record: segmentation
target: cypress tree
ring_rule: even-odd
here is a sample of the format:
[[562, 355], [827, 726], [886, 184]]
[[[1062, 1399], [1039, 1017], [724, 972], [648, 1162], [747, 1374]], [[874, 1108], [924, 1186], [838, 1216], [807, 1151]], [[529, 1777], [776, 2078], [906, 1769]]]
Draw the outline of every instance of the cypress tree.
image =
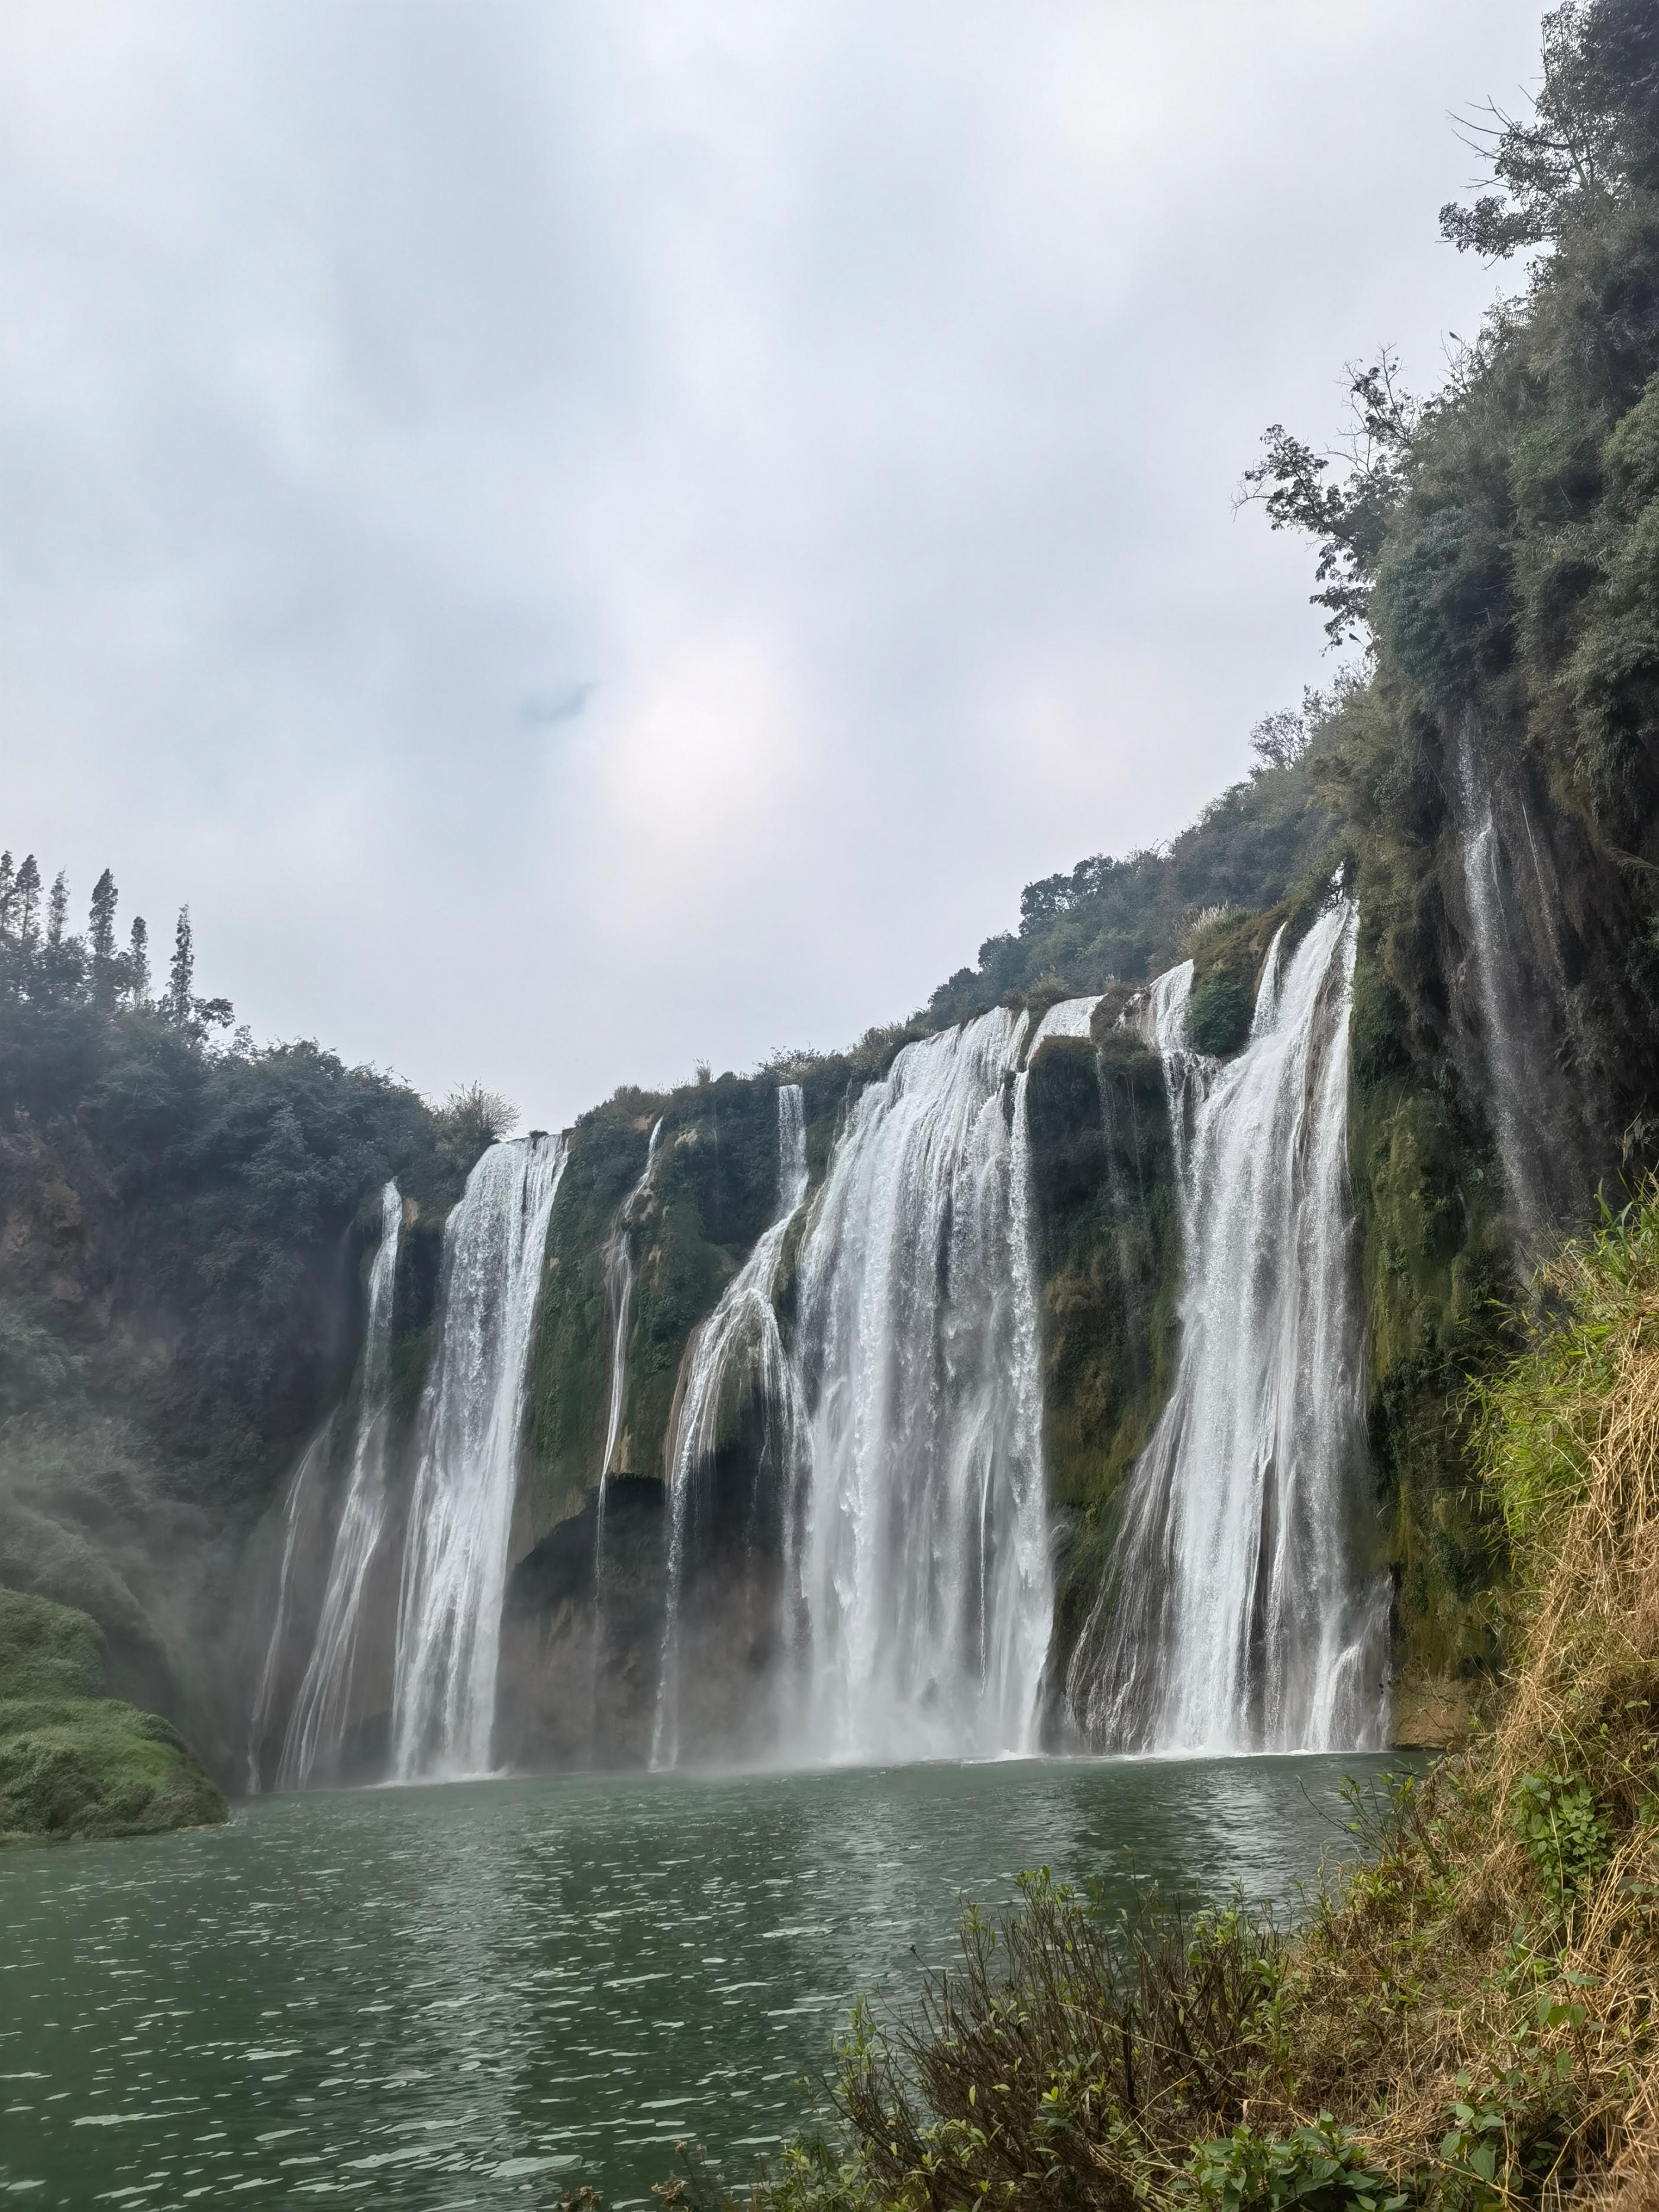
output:
[[194, 956], [189, 907], [181, 908], [176, 926], [174, 949], [169, 969], [169, 989], [164, 1004], [168, 1019], [179, 1028], [188, 1027], [192, 1018]]
[[46, 943], [53, 951], [60, 948], [64, 942], [67, 924], [69, 896], [66, 872], [60, 870], [54, 880], [49, 897]]
[[19, 950], [27, 956], [38, 947], [40, 875], [34, 854], [27, 855], [16, 872], [14, 888], [15, 915], [15, 941]]
[[12, 942], [15, 894], [15, 870], [9, 849], [0, 853], [0, 951]]
[[111, 871], [106, 867], [94, 885], [90, 902], [88, 927], [88, 945], [94, 963], [100, 973], [106, 971], [115, 957], [115, 916], [118, 895]]
[[134, 1008], [143, 1009], [150, 1004], [151, 970], [148, 946], [147, 923], [142, 916], [136, 916], [131, 925], [129, 949], [125, 957], [125, 984], [130, 1000]]

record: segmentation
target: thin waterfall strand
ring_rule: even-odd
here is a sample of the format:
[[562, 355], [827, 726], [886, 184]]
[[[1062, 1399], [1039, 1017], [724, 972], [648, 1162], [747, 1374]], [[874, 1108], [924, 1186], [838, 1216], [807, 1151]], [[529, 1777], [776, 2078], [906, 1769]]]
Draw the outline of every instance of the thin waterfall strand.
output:
[[284, 1512], [283, 1547], [271, 1629], [256, 1692], [250, 1724], [247, 1777], [249, 1794], [256, 1794], [264, 1786], [261, 1766], [263, 1741], [276, 1698], [283, 1655], [292, 1632], [291, 1617], [295, 1601], [293, 1572], [299, 1529], [311, 1504], [311, 1494], [325, 1470], [332, 1441], [334, 1415], [331, 1415], [307, 1443], [290, 1480]]
[[[1467, 716], [1459, 723], [1455, 748], [1455, 785], [1460, 818], [1458, 845], [1470, 933], [1470, 953], [1488, 1103], [1499, 1166], [1522, 1255], [1535, 1257], [1544, 1243], [1553, 1211], [1549, 1187], [1551, 1164], [1571, 1139], [1558, 1106], [1547, 1026], [1529, 997], [1516, 951], [1520, 934], [1510, 913], [1504, 883], [1504, 856], [1495, 819], [1492, 777], [1478, 759], [1472, 720]], [[1547, 915], [1553, 903], [1540, 870], [1540, 903]]]
[[386, 1448], [392, 1331], [404, 1201], [395, 1182], [387, 1182], [381, 1194], [381, 1239], [370, 1271], [361, 1388], [352, 1455], [315, 1638], [287, 1729], [279, 1772], [283, 1785], [301, 1788], [338, 1758], [349, 1724], [364, 1592], [387, 1520]]
[[1034, 1749], [1052, 1614], [1052, 1583], [1043, 1487], [1036, 1307], [1030, 1243], [1029, 1148], [1021, 1061], [1029, 1019], [997, 1008], [964, 1027], [907, 1045], [885, 1079], [862, 1093], [838, 1144], [800, 1262], [801, 1359], [811, 1434], [797, 1598], [806, 1643], [802, 1740], [810, 1754], [827, 1760]]
[[653, 1123], [648, 1139], [647, 1158], [641, 1175], [623, 1205], [605, 1255], [605, 1288], [611, 1322], [611, 1341], [607, 1422], [599, 1473], [599, 1510], [602, 1514], [604, 1489], [618, 1446], [625, 1407], [627, 1382], [627, 1347], [634, 1278], [632, 1232], [635, 1215], [650, 1185], [663, 1123], [660, 1118]]
[[393, 1708], [394, 1765], [398, 1779], [482, 1773], [490, 1761], [501, 1617], [523, 1425], [526, 1375], [551, 1212], [568, 1156], [563, 1136], [538, 1136], [491, 1146], [475, 1167], [446, 1229], [439, 1344], [422, 1407], [420, 1455], [411, 1496], [398, 1619]]
[[1164, 1057], [1187, 1255], [1178, 1365], [1170, 1400], [1130, 1480], [1112, 1570], [1074, 1655], [1066, 1688], [1085, 1737], [1103, 1749], [1217, 1751], [1364, 1748], [1382, 1741], [1388, 1589], [1372, 1559], [1363, 1430], [1362, 1346], [1347, 1173], [1347, 1041], [1357, 921], [1352, 902], [1336, 896], [1287, 957], [1282, 931], [1269, 952], [1249, 1042], [1234, 1060], [1218, 1064], [1184, 1042], [1191, 963], [1159, 979], [1150, 997], [1145, 1032]]
[[783, 1346], [773, 1300], [784, 1242], [808, 1189], [803, 1092], [799, 1085], [784, 1084], [777, 1090], [779, 1195], [774, 1218], [687, 1346], [682, 1383], [668, 1447], [670, 1533], [665, 1628], [651, 1752], [653, 1768], [676, 1765], [679, 1755], [681, 1612], [694, 1485], [717, 1449], [722, 1407], [734, 1387], [755, 1389], [779, 1435], [781, 1448], [763, 1452], [763, 1458], [782, 1462], [773, 1470], [789, 1491], [799, 1431], [796, 1377]]
[[623, 1205], [604, 1254], [604, 1273], [611, 1330], [607, 1419], [596, 1485], [593, 1565], [593, 1620], [590, 1657], [590, 1735], [598, 1742], [599, 1668], [605, 1640], [605, 1528], [608, 1484], [620, 1441], [627, 1395], [627, 1354], [634, 1280], [633, 1237], [635, 1217], [650, 1186], [663, 1125], [659, 1117], [650, 1130], [646, 1161], [641, 1174]]

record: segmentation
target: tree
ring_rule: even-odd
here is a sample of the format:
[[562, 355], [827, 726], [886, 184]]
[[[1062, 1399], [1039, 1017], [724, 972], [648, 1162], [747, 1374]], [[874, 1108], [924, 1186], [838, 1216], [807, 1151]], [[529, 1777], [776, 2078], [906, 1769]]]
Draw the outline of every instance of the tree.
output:
[[15, 880], [15, 944], [25, 956], [30, 955], [38, 948], [40, 874], [34, 854], [29, 854], [18, 868]]
[[487, 1147], [509, 1134], [519, 1121], [518, 1109], [501, 1095], [475, 1083], [453, 1091], [442, 1107], [434, 1110], [440, 1149], [466, 1171]]
[[12, 942], [16, 899], [15, 888], [15, 871], [11, 853], [8, 850], [0, 853], [0, 951]]
[[66, 872], [61, 870], [54, 879], [49, 898], [46, 943], [54, 951], [62, 946], [66, 934], [69, 896]]
[[115, 915], [118, 896], [111, 871], [106, 867], [100, 874], [93, 890], [89, 908], [88, 940], [94, 986], [100, 1002], [106, 1006], [113, 1002], [118, 981], [117, 957], [115, 948]]
[[1307, 750], [1310, 732], [1302, 714], [1289, 708], [1274, 711], [1257, 721], [1251, 733], [1250, 746], [1263, 769], [1282, 769], [1294, 765]]
[[1543, 18], [1542, 82], [1529, 118], [1514, 116], [1490, 100], [1461, 122], [1461, 136], [1487, 167], [1498, 191], [1484, 194], [1469, 208], [1449, 202], [1440, 211], [1441, 234], [1457, 247], [1496, 261], [1559, 236], [1566, 222], [1583, 208], [1613, 199], [1632, 183], [1651, 184], [1659, 173], [1659, 22], [1650, 0], [1568, 0]]
[[[1310, 601], [1328, 610], [1325, 629], [1333, 646], [1364, 639], [1370, 591], [1389, 524], [1407, 486], [1413, 441], [1425, 413], [1400, 382], [1396, 352], [1386, 347], [1370, 365], [1348, 364], [1349, 428], [1336, 449], [1317, 452], [1278, 423], [1263, 433], [1264, 457], [1244, 472], [1237, 503], [1261, 502], [1273, 529], [1304, 529], [1320, 543], [1316, 578], [1321, 586]], [[1346, 463], [1346, 474], [1337, 483], [1325, 480], [1334, 460]]]
[[131, 924], [128, 952], [125, 957], [125, 987], [131, 1006], [141, 1010], [149, 1006], [151, 979], [146, 921], [138, 915]]
[[193, 1010], [192, 991], [194, 968], [193, 939], [188, 904], [181, 908], [176, 923], [174, 948], [169, 968], [169, 988], [163, 1000], [163, 1012], [176, 1027], [185, 1028], [191, 1024]]

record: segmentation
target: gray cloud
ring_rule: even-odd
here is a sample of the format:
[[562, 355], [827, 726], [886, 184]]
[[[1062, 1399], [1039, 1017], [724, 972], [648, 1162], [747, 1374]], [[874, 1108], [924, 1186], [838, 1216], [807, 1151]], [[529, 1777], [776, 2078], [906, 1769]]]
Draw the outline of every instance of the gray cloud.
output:
[[4, 838], [87, 885], [106, 860], [155, 928], [191, 900], [207, 988], [230, 989], [263, 1034], [313, 1033], [436, 1090], [477, 1074], [555, 1125], [623, 1079], [666, 1079], [902, 1014], [1011, 916], [1028, 877], [1172, 831], [1246, 762], [1249, 726], [1319, 672], [1305, 556], [1230, 501], [1265, 422], [1331, 426], [1340, 362], [1392, 340], [1420, 383], [1439, 373], [1442, 330], [1473, 327], [1492, 279], [1435, 242], [1434, 210], [1466, 180], [1446, 109], [1528, 74], [1536, 46], [1532, 6], [1062, 0], [1037, 10], [978, 1], [611, 1], [319, 0], [139, 8], [17, 2], [0, 17], [0, 711]]
[[521, 702], [520, 711], [522, 719], [532, 723], [547, 726], [574, 720], [582, 714], [596, 687], [592, 683], [584, 682], [556, 690], [550, 693], [529, 696]]

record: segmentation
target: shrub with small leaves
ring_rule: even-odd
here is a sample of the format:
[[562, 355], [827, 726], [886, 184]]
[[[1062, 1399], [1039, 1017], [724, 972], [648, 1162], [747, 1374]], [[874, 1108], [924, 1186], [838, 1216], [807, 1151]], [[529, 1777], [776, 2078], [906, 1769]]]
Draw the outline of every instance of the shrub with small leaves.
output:
[[1516, 1786], [1512, 1801], [1513, 1822], [1531, 1857], [1549, 1904], [1557, 1914], [1565, 1917], [1604, 1870], [1611, 1853], [1610, 1832], [1583, 1777], [1558, 1773], [1523, 1775]]
[[1400, 2212], [1408, 2198], [1395, 2188], [1389, 2176], [1368, 2163], [1365, 2149], [1349, 2130], [1336, 2124], [1329, 2112], [1322, 2112], [1316, 2124], [1298, 2128], [1286, 2136], [1266, 2136], [1243, 2125], [1200, 2148], [1193, 2166], [1200, 2203], [1218, 2212], [1281, 2212], [1281, 2208], [1304, 2208], [1304, 2212]]

